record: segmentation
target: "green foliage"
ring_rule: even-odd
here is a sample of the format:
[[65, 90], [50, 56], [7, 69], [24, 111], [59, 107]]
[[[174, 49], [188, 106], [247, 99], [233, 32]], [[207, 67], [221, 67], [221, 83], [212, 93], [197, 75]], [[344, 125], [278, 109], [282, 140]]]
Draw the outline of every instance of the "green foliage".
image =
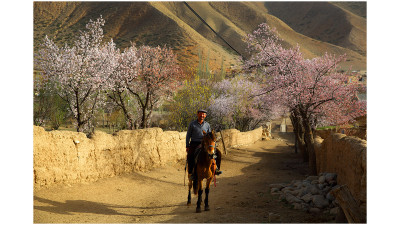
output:
[[64, 123], [66, 118], [68, 114], [68, 106], [67, 102], [63, 101], [59, 96], [55, 95], [53, 95], [52, 97], [51, 95], [51, 100], [53, 103], [51, 108], [50, 123], [52, 129], [56, 130]]
[[51, 127], [51, 129], [56, 130], [64, 123], [68, 115], [68, 107], [67, 103], [58, 96], [42, 90], [37, 90], [34, 94], [34, 125], [40, 126], [44, 126], [46, 125]]
[[189, 123], [196, 118], [197, 110], [201, 108], [207, 108], [211, 103], [211, 89], [205, 80], [201, 80], [197, 73], [192, 81], [185, 81], [183, 86], [175, 95], [172, 102], [167, 107], [170, 112], [169, 116], [170, 126], [176, 130], [182, 131], [186, 130]]

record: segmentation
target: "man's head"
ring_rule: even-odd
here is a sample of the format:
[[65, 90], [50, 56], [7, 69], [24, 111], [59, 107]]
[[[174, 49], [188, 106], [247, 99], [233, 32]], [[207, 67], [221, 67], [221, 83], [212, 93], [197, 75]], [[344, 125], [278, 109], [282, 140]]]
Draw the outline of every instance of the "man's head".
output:
[[197, 115], [198, 121], [202, 123], [206, 117], [207, 115], [207, 111], [203, 110], [198, 110]]

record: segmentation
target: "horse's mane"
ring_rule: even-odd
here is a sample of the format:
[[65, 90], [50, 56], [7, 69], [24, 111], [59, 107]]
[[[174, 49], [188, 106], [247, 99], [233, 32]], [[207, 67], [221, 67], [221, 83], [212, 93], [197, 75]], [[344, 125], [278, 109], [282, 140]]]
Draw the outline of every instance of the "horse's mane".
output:
[[203, 137], [202, 143], [204, 143], [207, 137], [208, 138], [212, 140], [215, 140], [216, 139], [215, 132], [211, 131], [212, 132], [207, 132]]

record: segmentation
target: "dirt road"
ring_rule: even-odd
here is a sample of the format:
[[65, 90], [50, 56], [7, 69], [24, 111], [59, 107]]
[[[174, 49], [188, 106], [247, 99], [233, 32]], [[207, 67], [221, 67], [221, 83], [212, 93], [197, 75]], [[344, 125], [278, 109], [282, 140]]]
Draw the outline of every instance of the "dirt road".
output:
[[[308, 172], [306, 163], [302, 163], [300, 154], [294, 154], [293, 147], [287, 146], [294, 144], [290, 134], [280, 135], [276, 133], [271, 141], [259, 141], [254, 144], [233, 149], [229, 149], [229, 155], [223, 155], [222, 166], [223, 174], [218, 177], [216, 187], [211, 186], [209, 199], [211, 211], [195, 213], [195, 204], [186, 207], [187, 191], [187, 185], [183, 187], [184, 173], [184, 162], [173, 164], [147, 172], [142, 172], [116, 177], [103, 179], [89, 184], [79, 184], [38, 190], [34, 192], [34, 223], [264, 223], [268, 222], [269, 213], [279, 214], [283, 223], [309, 223], [330, 222], [332, 218], [321, 213], [316, 215], [293, 209], [287, 204], [279, 200], [277, 196], [271, 195], [268, 185], [272, 183], [289, 182], [295, 179], [304, 179]], [[192, 203], [196, 202], [197, 196], [192, 196]]]

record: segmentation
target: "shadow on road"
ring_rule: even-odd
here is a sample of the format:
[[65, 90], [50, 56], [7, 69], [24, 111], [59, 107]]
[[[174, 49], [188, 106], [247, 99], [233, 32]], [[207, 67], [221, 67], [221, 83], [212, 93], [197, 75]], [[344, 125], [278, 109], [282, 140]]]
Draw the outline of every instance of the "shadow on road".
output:
[[[34, 200], [51, 205], [52, 206], [34, 206], [34, 209], [39, 210], [55, 213], [61, 214], [72, 215], [72, 213], [86, 213], [108, 215], [115, 215], [134, 216], [136, 217], [145, 215], [141, 214], [136, 215], [132, 214], [127, 214], [119, 212], [115, 209], [127, 208], [148, 210], [151, 209], [156, 209], [181, 206], [179, 205], [170, 205], [150, 207], [146, 207], [124, 206], [120, 205], [99, 203], [91, 201], [81, 200], [68, 200], [64, 202], [59, 202], [38, 197], [34, 197]], [[150, 216], [165, 215], [169, 215], [167, 214], [154, 214]]]

